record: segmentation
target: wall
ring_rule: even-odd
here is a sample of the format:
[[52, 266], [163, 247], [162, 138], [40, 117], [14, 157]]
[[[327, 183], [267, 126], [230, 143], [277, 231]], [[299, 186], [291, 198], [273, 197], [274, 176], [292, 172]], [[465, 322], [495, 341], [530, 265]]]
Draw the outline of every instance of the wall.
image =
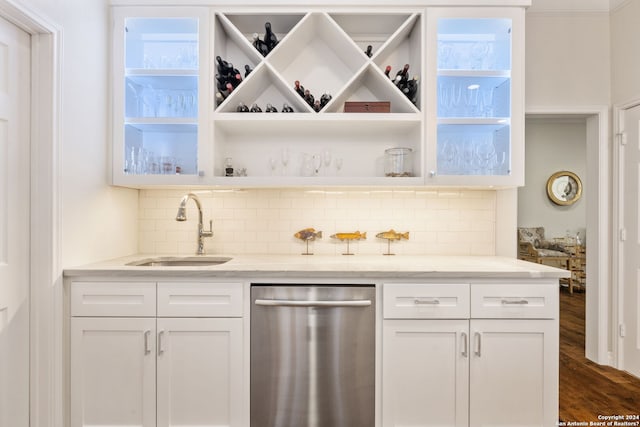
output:
[[636, 55], [640, 50], [640, 37], [638, 37], [638, 22], [640, 22], [640, 2], [634, 0], [626, 2], [611, 12], [611, 38], [612, 74], [611, 84], [612, 98], [612, 104], [620, 104], [640, 99], [640, 80], [638, 76], [640, 72], [640, 55]]
[[[586, 220], [586, 209], [589, 187], [586, 179], [586, 123], [584, 119], [526, 119], [525, 152], [525, 180], [527, 185], [518, 190], [518, 226], [527, 227], [544, 226], [546, 238], [565, 236], [567, 232], [574, 237], [578, 231], [583, 240], [585, 236]], [[559, 206], [552, 203], [546, 195], [546, 182], [550, 175], [561, 170], [572, 171], [580, 177], [583, 183], [583, 197], [572, 206]]]
[[533, 107], [603, 105], [609, 105], [610, 88], [609, 25], [609, 12], [548, 12], [544, 9], [534, 7], [526, 13], [526, 109]]
[[[353, 252], [363, 254], [378, 254], [387, 251], [386, 241], [374, 237], [378, 233], [392, 228], [399, 232], [410, 232], [408, 241], [403, 240], [392, 244], [393, 252], [400, 254], [426, 254], [493, 255], [495, 250], [496, 191], [409, 190], [378, 189], [338, 190], [255, 189], [238, 191], [208, 191], [198, 192], [203, 205], [205, 223], [213, 219], [214, 238], [205, 240], [207, 252], [217, 254], [253, 253], [300, 254], [306, 245], [292, 236], [299, 230], [310, 227], [323, 231], [323, 238], [309, 245], [316, 254], [340, 254], [346, 249], [345, 244], [330, 238], [331, 233], [356, 231], [367, 232], [367, 239], [350, 245]], [[187, 222], [174, 221], [180, 200], [187, 191], [169, 190], [141, 190], [139, 207], [140, 252], [193, 254], [196, 248], [197, 213], [194, 202], [188, 201]]]
[[109, 50], [109, 10], [104, 0], [23, 0], [22, 3], [37, 11], [62, 28], [61, 108], [59, 112], [61, 120], [61, 174], [62, 262], [63, 266], [75, 265], [132, 253], [137, 250], [137, 191], [109, 187], [107, 183], [108, 175], [108, 142], [110, 138], [109, 118], [110, 95]]

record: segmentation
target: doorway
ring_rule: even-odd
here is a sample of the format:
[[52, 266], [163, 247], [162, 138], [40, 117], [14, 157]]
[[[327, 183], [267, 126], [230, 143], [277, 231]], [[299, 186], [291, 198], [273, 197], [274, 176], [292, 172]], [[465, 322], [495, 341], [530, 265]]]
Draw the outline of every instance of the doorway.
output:
[[[610, 180], [609, 110], [608, 106], [594, 107], [569, 107], [552, 108], [528, 108], [526, 114], [527, 124], [531, 120], [579, 125], [583, 130], [586, 149], [584, 156], [584, 171], [581, 177], [586, 193], [582, 200], [586, 221], [584, 229], [587, 248], [586, 254], [585, 315], [585, 356], [592, 361], [602, 365], [614, 365], [610, 351], [610, 339], [612, 331], [610, 316], [610, 280], [611, 274], [610, 261], [610, 209], [611, 203], [609, 186]], [[540, 203], [547, 203], [546, 178], [544, 174], [540, 174], [540, 179], [545, 182], [526, 182], [525, 188], [532, 186]], [[566, 235], [566, 225], [557, 232]], [[536, 165], [528, 165], [530, 169]]]

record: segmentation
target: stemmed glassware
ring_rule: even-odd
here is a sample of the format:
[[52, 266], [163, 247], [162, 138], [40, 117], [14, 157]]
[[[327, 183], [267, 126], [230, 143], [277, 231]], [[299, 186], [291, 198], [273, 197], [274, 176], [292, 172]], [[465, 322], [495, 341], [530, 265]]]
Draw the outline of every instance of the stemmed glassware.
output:
[[289, 162], [289, 152], [288, 148], [283, 148], [281, 151], [281, 161], [283, 165], [283, 175], [287, 175], [287, 166]]

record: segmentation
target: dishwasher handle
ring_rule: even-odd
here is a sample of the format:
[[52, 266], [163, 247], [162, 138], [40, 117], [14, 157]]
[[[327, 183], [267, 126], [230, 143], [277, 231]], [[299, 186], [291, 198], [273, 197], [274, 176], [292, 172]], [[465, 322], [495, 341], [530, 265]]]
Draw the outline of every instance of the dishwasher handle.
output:
[[337, 300], [333, 301], [323, 300], [282, 300], [260, 299], [256, 299], [255, 304], [259, 306], [286, 307], [323, 307], [327, 308], [338, 307], [367, 307], [372, 305], [371, 300]]

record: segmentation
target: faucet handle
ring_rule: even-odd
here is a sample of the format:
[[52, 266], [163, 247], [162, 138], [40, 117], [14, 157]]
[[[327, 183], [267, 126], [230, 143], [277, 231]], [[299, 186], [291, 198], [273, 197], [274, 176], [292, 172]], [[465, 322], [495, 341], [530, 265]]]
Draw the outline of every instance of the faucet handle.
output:
[[209, 226], [210, 224], [209, 230], [204, 230], [204, 228], [201, 232], [201, 236], [204, 237], [212, 237], [213, 235], [212, 224], [212, 220], [210, 220], [209, 222]]

